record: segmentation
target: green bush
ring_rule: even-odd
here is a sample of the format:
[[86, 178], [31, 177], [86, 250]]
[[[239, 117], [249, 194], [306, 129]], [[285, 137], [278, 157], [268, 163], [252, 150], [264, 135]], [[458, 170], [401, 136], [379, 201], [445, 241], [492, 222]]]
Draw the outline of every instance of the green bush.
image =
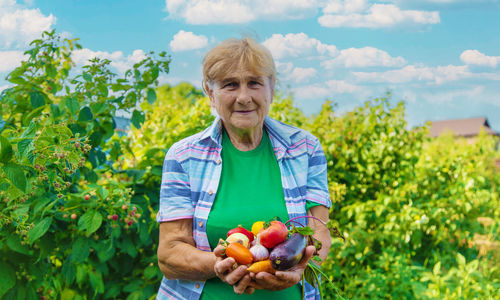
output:
[[[482, 133], [475, 143], [455, 139], [451, 136], [444, 136], [435, 140], [428, 139], [426, 127], [408, 130], [404, 117], [404, 107], [401, 102], [391, 108], [388, 97], [370, 102], [340, 117], [335, 117], [330, 104], [325, 104], [321, 113], [314, 119], [310, 130], [321, 139], [329, 164], [329, 183], [335, 202], [330, 216], [346, 234], [346, 243], [334, 241], [329, 258], [323, 266], [331, 273], [331, 278], [348, 298], [357, 299], [421, 299], [487, 299], [499, 297], [500, 275], [498, 252], [500, 204], [499, 197], [499, 172], [493, 168], [493, 159], [499, 155], [495, 151], [495, 138]], [[489, 251], [484, 251], [480, 256], [478, 238], [490, 245]], [[488, 219], [486, 227], [480, 224]]]
[[[9, 74], [8, 79], [14, 86], [0, 93], [0, 255], [0, 298], [5, 299], [141, 299], [153, 299], [162, 278], [156, 260], [158, 228], [155, 220], [164, 155], [172, 144], [207, 127], [213, 120], [208, 100], [201, 91], [186, 83], [156, 87], [159, 73], [168, 72], [169, 58], [163, 53], [149, 55], [120, 78], [109, 70], [110, 61], [95, 59], [81, 69], [74, 69], [70, 52], [80, 47], [75, 40], [61, 40], [51, 31], [31, 44], [27, 60]], [[308, 130], [320, 138], [328, 163], [329, 187], [333, 203], [330, 213], [331, 222], [340, 228], [347, 240], [334, 239], [330, 253], [322, 268], [346, 299], [500, 299], [499, 210], [500, 172], [493, 167], [493, 159], [499, 157], [494, 138], [483, 133], [474, 144], [448, 136], [430, 140], [426, 126], [409, 130], [404, 118], [404, 103], [390, 105], [390, 95], [370, 101], [348, 113], [337, 116], [331, 102], [326, 102], [319, 114], [309, 117], [293, 106], [293, 97], [277, 94], [269, 115], [279, 120]], [[118, 134], [113, 116], [119, 108], [130, 113], [132, 126], [126, 135]], [[326, 286], [326, 299], [336, 298], [336, 291]]]
[[110, 60], [94, 59], [80, 70], [73, 70], [71, 52], [81, 46], [74, 40], [62, 40], [52, 32], [46, 32], [41, 40], [31, 42], [32, 48], [26, 52], [29, 58], [7, 76], [7, 80], [15, 85], [0, 94], [2, 126], [0, 133], [0, 226], [0, 295], [7, 299], [37, 299], [42, 296], [55, 299], [119, 298], [144, 299], [154, 294], [161, 275], [156, 265], [157, 226], [154, 221], [154, 210], [149, 203], [149, 198], [156, 205], [157, 192], [145, 192], [141, 180], [144, 170], [122, 169], [114, 164], [122, 156], [123, 140], [116, 135], [114, 116], [117, 108], [132, 112], [132, 123], [138, 127], [144, 120], [144, 113], [135, 109], [136, 103], [144, 100], [152, 102], [156, 99], [155, 87], [159, 73], [168, 71], [169, 58], [163, 53], [157, 58], [151, 53], [120, 78], [109, 71]]

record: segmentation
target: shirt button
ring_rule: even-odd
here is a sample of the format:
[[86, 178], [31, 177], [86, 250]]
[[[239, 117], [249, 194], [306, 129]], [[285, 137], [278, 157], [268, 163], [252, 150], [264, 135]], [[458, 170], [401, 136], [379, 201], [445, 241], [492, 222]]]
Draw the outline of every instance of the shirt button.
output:
[[200, 284], [198, 283], [197, 284], [196, 282], [195, 287], [197, 290], [200, 286]]
[[208, 193], [209, 195], [213, 195], [214, 192], [211, 190], [209, 190]]
[[198, 223], [199, 227], [203, 227], [203, 222], [201, 221]]

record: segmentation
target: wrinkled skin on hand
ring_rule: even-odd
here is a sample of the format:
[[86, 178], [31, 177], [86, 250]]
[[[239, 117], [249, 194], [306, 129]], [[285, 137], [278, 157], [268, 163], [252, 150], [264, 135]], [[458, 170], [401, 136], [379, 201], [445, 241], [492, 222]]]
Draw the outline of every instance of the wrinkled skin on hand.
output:
[[234, 268], [236, 262], [235, 262], [234, 258], [228, 257], [224, 259], [224, 247], [220, 245], [214, 249], [214, 254], [216, 257], [216, 262], [214, 266], [214, 270], [216, 275], [224, 282], [233, 286], [235, 294], [252, 294], [255, 290], [255, 288], [251, 286], [251, 278], [247, 271], [247, 265], [240, 265]]
[[314, 254], [315, 250], [314, 246], [310, 246], [306, 247], [305, 254], [299, 263], [290, 269], [285, 271], [277, 271], [275, 275], [265, 272], [260, 272], [256, 274], [252, 272], [248, 273], [247, 266], [243, 265], [237, 266], [234, 270], [235, 260], [232, 258], [224, 258], [224, 248], [220, 245], [213, 250], [216, 257], [216, 262], [214, 266], [215, 274], [224, 282], [234, 286], [234, 292], [238, 294], [250, 294], [254, 293], [255, 289], [263, 289], [271, 291], [279, 291], [293, 286], [300, 282], [304, 271], [308, 262]]

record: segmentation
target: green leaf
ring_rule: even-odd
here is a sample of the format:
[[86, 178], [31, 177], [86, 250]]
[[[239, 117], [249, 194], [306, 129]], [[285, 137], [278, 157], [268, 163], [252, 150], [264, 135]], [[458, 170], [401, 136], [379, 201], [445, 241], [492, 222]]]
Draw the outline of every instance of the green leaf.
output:
[[85, 282], [87, 276], [87, 272], [85, 268], [85, 265], [81, 265], [81, 264], [76, 266], [76, 281], [78, 285], [80, 285]]
[[137, 110], [134, 110], [132, 114], [132, 118], [131, 121], [135, 128], [140, 129], [141, 126], [143, 122], [144, 124], [145, 118], [145, 114]]
[[440, 272], [441, 262], [437, 262], [433, 268], [433, 273], [435, 276], [439, 275]]
[[18, 142], [17, 147], [18, 152], [20, 159], [21, 160], [26, 156], [27, 152], [31, 147], [32, 149], [32, 139], [23, 139]]
[[70, 113], [74, 115], [75, 114], [79, 111], [80, 105], [79, 107], [79, 103], [77, 99], [73, 97], [69, 97], [71, 98], [66, 98], [65, 103], [65, 105]]
[[15, 272], [10, 265], [7, 264], [1, 261], [0, 262], [0, 298], [9, 290], [15, 285], [16, 281], [16, 276]]
[[45, 105], [45, 100], [42, 94], [36, 91], [30, 93], [30, 101], [33, 108], [37, 108], [41, 106]]
[[74, 264], [72, 264], [71, 260], [72, 256], [68, 255], [64, 262], [61, 270], [61, 274], [63, 278], [68, 285], [71, 285], [75, 279], [76, 268]]
[[456, 258], [459, 266], [465, 266], [466, 262], [466, 260], [464, 256], [459, 253], [457, 253]]
[[79, 219], [78, 226], [80, 230], [86, 230], [87, 232], [87, 236], [93, 233], [98, 230], [102, 223], [103, 218], [101, 214], [97, 211], [92, 210], [87, 212]]
[[0, 135], [0, 162], [5, 163], [7, 163], [12, 158], [13, 152], [12, 147], [8, 139], [3, 136]]
[[126, 235], [123, 238], [121, 245], [121, 250], [128, 254], [132, 257], [136, 257], [138, 253], [137, 249], [130, 239], [130, 237]]
[[142, 281], [138, 279], [135, 279], [123, 287], [123, 291], [127, 292], [131, 292], [135, 291], [140, 290], [142, 285]]
[[[72, 249], [71, 256], [72, 254], [72, 261], [76, 263], [80, 263], [84, 262], [87, 257], [89, 256], [90, 252], [90, 247], [87, 238], [80, 236], [74, 243]], [[78, 274], [77, 277], [78, 279]]]
[[108, 260], [114, 256], [115, 250], [111, 240], [107, 240], [107, 241], [100, 243], [99, 244], [96, 249], [98, 257], [101, 262], [104, 262]]
[[89, 275], [89, 279], [92, 289], [96, 291], [98, 293], [103, 293], [104, 291], [104, 285], [101, 272], [97, 271], [91, 271], [87, 274]]
[[36, 240], [41, 237], [46, 233], [50, 226], [52, 222], [52, 218], [50, 217], [46, 217], [35, 225], [29, 232], [29, 237], [30, 243], [32, 243]]
[[110, 287], [105, 290], [107, 290], [104, 298], [107, 299], [111, 298], [115, 298], [120, 294], [121, 290], [120, 286], [118, 285], [111, 285]]
[[152, 104], [156, 101], [157, 97], [155, 90], [150, 88], [149, 90], [148, 88], [147, 95], [147, 99], [148, 103]]
[[92, 147], [96, 147], [99, 146], [103, 137], [103, 134], [99, 131], [95, 131], [90, 135], [89, 139], [89, 143]]
[[142, 289], [138, 288], [140, 289], [134, 291], [127, 296], [126, 300], [140, 300], [144, 298], [143, 294]]
[[146, 279], [151, 279], [155, 277], [158, 273], [157, 272], [157, 267], [155, 266], [148, 266], [144, 271], [144, 275]]
[[17, 235], [10, 235], [6, 242], [7, 246], [12, 250], [25, 255], [30, 255], [30, 251], [28, 247], [25, 245], [23, 245], [22, 246], [20, 237]]
[[22, 286], [18, 286], [16, 287], [17, 291], [17, 300], [22, 300], [27, 299], [27, 295], [26, 288]]
[[23, 192], [25, 192], [27, 183], [27, 181], [26, 176], [20, 165], [15, 164], [8, 164], [3, 167], [3, 171], [4, 171], [7, 177], [15, 187], [16, 187]]
[[20, 138], [32, 138], [36, 136], [36, 132], [37, 132], [39, 126], [35, 123], [32, 121], [31, 121], [28, 126], [24, 131]]
[[42, 113], [45, 108], [45, 106], [43, 105], [31, 111], [30, 113], [26, 114], [23, 115], [22, 122], [23, 125], [26, 126], [30, 123], [32, 119], [38, 116]]
[[289, 231], [290, 234], [297, 233], [299, 233], [305, 236], [312, 235], [314, 234], [314, 230], [310, 227], [309, 226], [301, 227], [297, 227], [293, 226]]
[[57, 104], [51, 104], [50, 106], [52, 117], [56, 119], [60, 117], [62, 114], [62, 112], [59, 105]]
[[66, 288], [61, 292], [60, 299], [63, 300], [71, 300], [75, 299], [76, 295], [77, 295], [75, 291], [74, 291], [70, 289]]
[[94, 115], [97, 115], [105, 111], [108, 107], [109, 106], [105, 103], [97, 102], [99, 103], [92, 103], [90, 106], [91, 110]]
[[88, 73], [83, 73], [82, 78], [83, 76], [83, 79], [89, 82], [92, 81], [92, 76]]
[[51, 78], [55, 78], [57, 74], [57, 70], [55, 66], [51, 64], [47, 64], [45, 67], [45, 69], [47, 76]]
[[78, 118], [78, 122], [85, 122], [89, 121], [93, 119], [93, 116], [90, 108], [86, 106], [87, 107], [82, 108], [82, 109], [79, 113]]

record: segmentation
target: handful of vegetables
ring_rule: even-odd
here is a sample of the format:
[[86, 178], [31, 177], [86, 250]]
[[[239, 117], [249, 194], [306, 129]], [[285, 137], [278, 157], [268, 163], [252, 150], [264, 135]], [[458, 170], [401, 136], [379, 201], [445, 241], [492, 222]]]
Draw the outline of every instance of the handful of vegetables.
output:
[[[234, 258], [237, 263], [241, 265], [248, 265], [247, 271], [255, 273], [266, 272], [273, 274], [278, 270], [285, 271], [290, 269], [299, 263], [305, 252], [305, 248], [309, 245], [314, 245], [316, 249], [313, 259], [321, 261], [317, 254], [321, 247], [321, 242], [313, 238], [314, 231], [309, 227], [296, 227], [292, 225], [288, 228], [286, 224], [293, 222], [294, 218], [285, 223], [278, 220], [274, 220], [269, 222], [259, 221], [255, 222], [252, 226], [251, 231], [244, 228], [241, 225], [228, 231], [226, 240], [220, 239], [219, 244], [225, 246], [225, 256]], [[311, 262], [309, 262], [304, 272], [303, 280], [316, 287], [322, 284], [317, 275], [322, 274], [324, 279], [329, 277], [321, 271], [320, 267]], [[318, 220], [326, 226], [326, 224], [317, 218], [309, 216], [305, 216], [302, 218], [313, 218]], [[333, 231], [334, 236], [339, 236], [338, 230], [335, 227]]]

